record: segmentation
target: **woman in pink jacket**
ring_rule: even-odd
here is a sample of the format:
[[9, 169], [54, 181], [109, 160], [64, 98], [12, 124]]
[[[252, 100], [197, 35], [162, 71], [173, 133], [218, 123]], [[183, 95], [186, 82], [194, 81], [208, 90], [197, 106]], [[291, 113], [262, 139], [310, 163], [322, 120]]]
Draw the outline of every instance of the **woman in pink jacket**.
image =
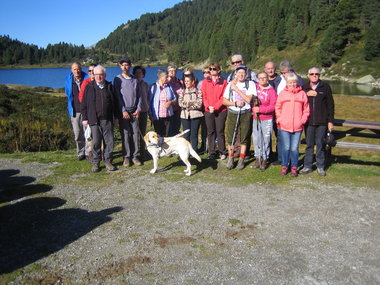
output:
[[294, 73], [290, 73], [286, 79], [286, 86], [284, 90], [280, 92], [276, 103], [275, 110], [277, 120], [277, 124], [279, 132], [279, 136], [281, 136], [282, 162], [282, 169], [280, 175], [287, 175], [289, 163], [291, 167], [291, 176], [295, 177], [299, 174], [297, 173], [299, 150], [299, 144], [303, 126], [307, 121], [310, 111], [306, 93], [302, 89], [302, 87], [297, 85], [298, 78]]

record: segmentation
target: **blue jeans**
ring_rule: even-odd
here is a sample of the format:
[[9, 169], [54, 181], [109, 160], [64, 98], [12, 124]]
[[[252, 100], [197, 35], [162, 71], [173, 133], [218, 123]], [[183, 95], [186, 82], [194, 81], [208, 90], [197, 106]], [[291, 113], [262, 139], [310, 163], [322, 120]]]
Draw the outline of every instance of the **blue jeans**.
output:
[[291, 167], [298, 167], [299, 147], [300, 139], [302, 131], [300, 131], [292, 133], [280, 129], [279, 128], [278, 133], [281, 138], [281, 146], [282, 150], [281, 151], [282, 159], [281, 165], [286, 167], [290, 164]]
[[191, 142], [192, 148], [196, 151], [198, 151], [198, 138], [199, 128], [201, 123], [203, 119], [203, 117], [198, 117], [200, 118], [186, 119], [181, 119], [183, 127], [183, 130], [190, 129], [190, 132], [186, 133], [184, 137], [186, 139]]

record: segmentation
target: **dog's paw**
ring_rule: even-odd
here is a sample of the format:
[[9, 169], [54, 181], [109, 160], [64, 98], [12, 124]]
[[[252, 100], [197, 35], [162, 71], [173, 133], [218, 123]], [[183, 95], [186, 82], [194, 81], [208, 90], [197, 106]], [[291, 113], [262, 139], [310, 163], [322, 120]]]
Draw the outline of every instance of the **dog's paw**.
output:
[[155, 169], [154, 169], [150, 170], [150, 172], [151, 174], [156, 173], [157, 170]]

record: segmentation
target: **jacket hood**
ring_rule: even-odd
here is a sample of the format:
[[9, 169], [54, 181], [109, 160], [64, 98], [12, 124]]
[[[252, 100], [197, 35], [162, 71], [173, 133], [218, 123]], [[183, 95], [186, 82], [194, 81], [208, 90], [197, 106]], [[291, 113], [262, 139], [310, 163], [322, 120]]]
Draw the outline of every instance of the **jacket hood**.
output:
[[299, 93], [302, 89], [302, 87], [300, 86], [298, 86], [292, 90], [289, 89], [287, 85], [284, 89], [285, 90], [288, 92], [295, 94]]

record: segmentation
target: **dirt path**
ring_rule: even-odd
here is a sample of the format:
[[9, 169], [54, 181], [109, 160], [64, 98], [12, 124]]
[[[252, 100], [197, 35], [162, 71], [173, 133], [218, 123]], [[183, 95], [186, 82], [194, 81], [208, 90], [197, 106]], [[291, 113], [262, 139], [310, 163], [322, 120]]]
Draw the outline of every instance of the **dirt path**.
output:
[[[107, 284], [316, 284], [380, 284], [380, 214], [378, 207], [380, 200], [380, 191], [363, 187], [346, 188], [338, 185], [325, 185], [315, 184], [272, 187], [256, 184], [238, 188], [221, 184], [196, 182], [189, 183], [184, 179], [179, 183], [169, 182], [162, 176], [148, 174], [133, 178], [126, 178], [125, 182], [94, 189], [67, 184], [49, 185], [40, 184], [39, 180], [49, 174], [49, 166], [40, 164], [25, 164], [18, 161], [1, 159], [0, 164], [0, 202], [5, 203], [0, 209], [1, 224], [0, 235], [0, 273], [6, 273], [17, 270], [15, 283], [70, 284], [74, 283]], [[8, 274], [2, 274], [0, 281], [10, 278]]]

